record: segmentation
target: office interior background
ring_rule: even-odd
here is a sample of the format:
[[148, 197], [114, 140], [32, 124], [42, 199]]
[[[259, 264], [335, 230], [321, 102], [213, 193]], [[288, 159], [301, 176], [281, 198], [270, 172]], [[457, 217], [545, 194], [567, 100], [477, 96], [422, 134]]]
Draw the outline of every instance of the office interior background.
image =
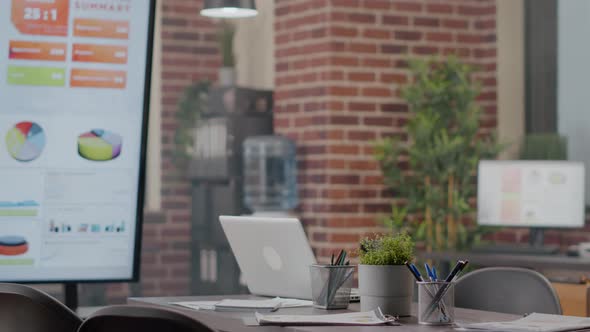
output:
[[[224, 96], [225, 107], [254, 108], [260, 112], [259, 121], [271, 123], [271, 128], [251, 120], [257, 127], [243, 135], [284, 135], [296, 145], [296, 180], [298, 205], [289, 213], [301, 219], [318, 260], [326, 262], [334, 251], [356, 249], [362, 236], [387, 230], [381, 220], [392, 212], [392, 204], [403, 206], [404, 201], [385, 185], [383, 174], [375, 155], [375, 141], [391, 136], [407, 140], [406, 125], [412, 114], [399, 91], [413, 82], [407, 63], [415, 59], [444, 59], [451, 54], [478, 69], [473, 76], [482, 86], [476, 103], [482, 107], [478, 132], [482, 138], [495, 133], [499, 142], [506, 145], [497, 158], [518, 160], [524, 143], [531, 134], [565, 138], [567, 159], [584, 162], [589, 168], [590, 152], [587, 147], [590, 123], [586, 94], [590, 49], [584, 40], [590, 29], [590, 2], [582, 0], [455, 0], [257, 0], [258, 16], [224, 23], [235, 26], [233, 43], [235, 84], [224, 82], [224, 86], [235, 93]], [[246, 214], [241, 170], [219, 174], [203, 167], [203, 155], [191, 155], [179, 141], [179, 130], [190, 130], [182, 103], [207, 80], [217, 85], [222, 75], [224, 42], [219, 40], [224, 22], [199, 15], [203, 0], [157, 0], [148, 151], [146, 195], [141, 254], [141, 279], [138, 283], [80, 284], [80, 305], [124, 303], [129, 296], [159, 296], [196, 294], [233, 294], [247, 291], [217, 220], [218, 214]], [[582, 228], [545, 230], [545, 245], [557, 245], [562, 253], [571, 245], [590, 241], [589, 224]], [[489, 243], [529, 243], [529, 228], [505, 227], [482, 236]], [[547, 271], [547, 275], [577, 279], [582, 275], [565, 271]], [[470, 230], [476, 221], [473, 212], [461, 220]], [[41, 287], [60, 297], [61, 286], [46, 285]], [[239, 162], [227, 156], [228, 163]]]

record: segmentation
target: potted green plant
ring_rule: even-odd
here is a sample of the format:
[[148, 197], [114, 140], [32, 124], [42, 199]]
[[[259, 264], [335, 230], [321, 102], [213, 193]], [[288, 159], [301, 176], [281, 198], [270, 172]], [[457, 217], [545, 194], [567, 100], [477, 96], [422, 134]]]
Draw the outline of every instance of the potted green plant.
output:
[[233, 42], [236, 31], [236, 27], [231, 23], [223, 20], [218, 35], [219, 46], [222, 58], [222, 66], [219, 70], [219, 84], [222, 86], [233, 86], [236, 82], [235, 59]]
[[198, 81], [186, 87], [179, 101], [176, 116], [178, 127], [175, 133], [174, 140], [176, 148], [174, 155], [174, 160], [180, 164], [187, 164], [193, 157], [195, 152], [196, 140], [196, 129], [199, 125], [202, 114], [207, 112], [208, 97], [211, 84], [209, 81]]
[[469, 202], [475, 195], [474, 179], [479, 159], [494, 159], [505, 146], [498, 144], [494, 133], [484, 134], [480, 129], [482, 111], [476, 100], [480, 93], [480, 82], [474, 79], [476, 68], [461, 62], [457, 57], [451, 56], [446, 59], [414, 60], [409, 62], [412, 81], [400, 91], [408, 105], [411, 113], [406, 126], [407, 138], [392, 137], [380, 141], [375, 148], [375, 156], [382, 169], [386, 186], [396, 193], [395, 202], [404, 201], [404, 207], [393, 204], [392, 213], [386, 223], [396, 231], [404, 229], [412, 235], [415, 240], [423, 243], [427, 251], [451, 249], [460, 250], [467, 248], [478, 242], [482, 235], [491, 230], [486, 228], [466, 225], [464, 221], [474, 214], [474, 205]]
[[373, 238], [366, 238], [361, 241], [359, 253], [359, 290], [361, 298], [361, 311], [372, 311], [378, 307], [386, 314], [397, 316], [409, 316], [411, 312], [411, 304], [414, 285], [413, 277], [404, 264], [413, 259], [414, 251], [414, 242], [407, 233], [399, 233], [395, 235], [386, 235]]

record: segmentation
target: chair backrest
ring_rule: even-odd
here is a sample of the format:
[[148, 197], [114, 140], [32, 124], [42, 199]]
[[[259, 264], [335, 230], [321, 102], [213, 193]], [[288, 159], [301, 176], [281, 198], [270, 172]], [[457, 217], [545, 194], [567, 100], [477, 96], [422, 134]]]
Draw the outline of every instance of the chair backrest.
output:
[[38, 290], [24, 285], [14, 284], [0, 283], [0, 330], [3, 332], [76, 332], [83, 321], [76, 314], [50, 295]]
[[552, 314], [562, 314], [559, 298], [549, 281], [542, 275], [536, 271], [520, 268], [498, 267], [480, 269], [467, 274], [457, 280], [455, 288], [455, 305], [458, 307], [491, 311], [521, 315], [534, 312]]
[[126, 332], [130, 331], [153, 332], [214, 332], [214, 330], [192, 318], [184, 315], [175, 311], [169, 310], [163, 308], [123, 305], [105, 307], [97, 311], [85, 320], [78, 332]]

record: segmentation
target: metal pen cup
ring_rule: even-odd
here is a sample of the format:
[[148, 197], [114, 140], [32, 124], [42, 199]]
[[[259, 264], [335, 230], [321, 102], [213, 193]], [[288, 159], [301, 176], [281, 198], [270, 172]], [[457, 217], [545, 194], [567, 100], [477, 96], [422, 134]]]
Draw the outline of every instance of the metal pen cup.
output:
[[448, 325], [454, 323], [454, 282], [447, 282], [441, 281], [439, 282], [417, 282], [418, 286], [418, 323], [425, 325]]
[[354, 266], [344, 265], [322, 265], [316, 264], [310, 266], [312, 293], [312, 299], [314, 307], [331, 310], [332, 309], [347, 309], [350, 301], [350, 294], [353, 280], [352, 276], [354, 272]]

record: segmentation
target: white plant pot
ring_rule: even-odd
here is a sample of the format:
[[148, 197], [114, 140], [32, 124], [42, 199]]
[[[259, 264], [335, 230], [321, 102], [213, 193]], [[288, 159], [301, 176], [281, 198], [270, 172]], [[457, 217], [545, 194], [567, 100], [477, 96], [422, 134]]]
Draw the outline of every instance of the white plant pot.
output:
[[221, 86], [227, 87], [228, 86], [234, 86], [236, 82], [237, 78], [236, 72], [235, 68], [231, 67], [221, 67], [218, 72], [219, 84]]
[[414, 286], [414, 279], [405, 265], [388, 265], [384, 266], [374, 265], [358, 265], [359, 271], [358, 277], [359, 279], [359, 289], [361, 300], [361, 311], [370, 311], [379, 307], [384, 314], [396, 316], [411, 316], [411, 305]]

